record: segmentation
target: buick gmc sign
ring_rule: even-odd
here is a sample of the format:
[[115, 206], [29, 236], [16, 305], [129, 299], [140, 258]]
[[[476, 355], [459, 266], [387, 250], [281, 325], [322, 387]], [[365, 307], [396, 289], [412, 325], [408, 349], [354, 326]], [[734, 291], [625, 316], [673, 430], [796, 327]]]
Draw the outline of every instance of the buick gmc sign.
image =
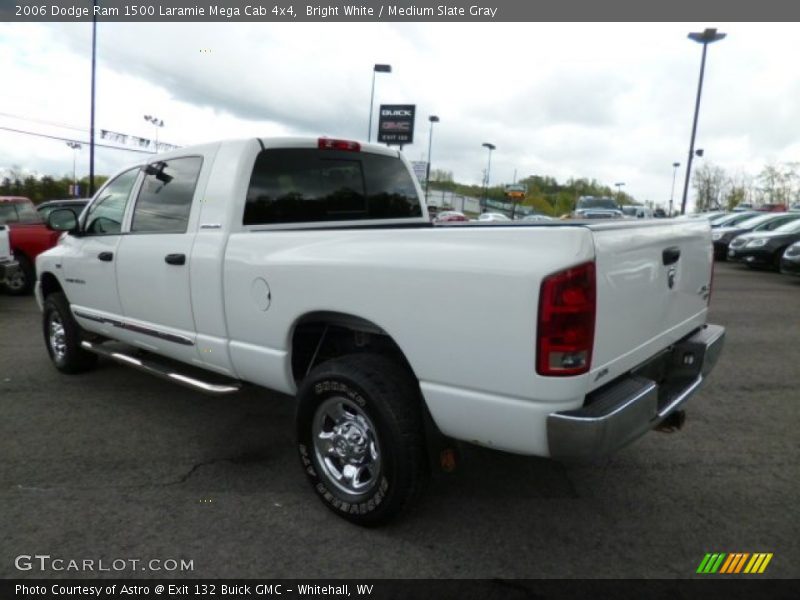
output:
[[378, 132], [378, 142], [394, 145], [403, 145], [413, 143], [414, 120], [415, 112], [415, 105], [381, 105], [380, 110]]

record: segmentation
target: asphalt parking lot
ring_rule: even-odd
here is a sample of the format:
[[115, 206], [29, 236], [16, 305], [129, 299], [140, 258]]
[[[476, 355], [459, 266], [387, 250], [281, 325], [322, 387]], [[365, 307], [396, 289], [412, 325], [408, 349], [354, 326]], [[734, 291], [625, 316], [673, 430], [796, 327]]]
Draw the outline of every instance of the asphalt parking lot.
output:
[[113, 575], [210, 577], [497, 578], [679, 578], [692, 576], [706, 552], [774, 552], [764, 577], [800, 577], [800, 391], [800, 280], [726, 264], [717, 264], [710, 320], [729, 328], [725, 350], [705, 389], [687, 405], [688, 421], [679, 434], [651, 433], [601, 464], [576, 466], [468, 447], [457, 473], [433, 481], [415, 511], [396, 523], [377, 530], [363, 530], [334, 517], [316, 498], [300, 471], [292, 440], [293, 399], [254, 388], [234, 397], [211, 398], [109, 363], [84, 376], [64, 376], [51, 366], [41, 339], [39, 313], [33, 298], [0, 297], [0, 577], [80, 576], [73, 573], [18, 571], [13, 562], [21, 554], [45, 554], [66, 559], [191, 559], [195, 570], [184, 573], [119, 572]]

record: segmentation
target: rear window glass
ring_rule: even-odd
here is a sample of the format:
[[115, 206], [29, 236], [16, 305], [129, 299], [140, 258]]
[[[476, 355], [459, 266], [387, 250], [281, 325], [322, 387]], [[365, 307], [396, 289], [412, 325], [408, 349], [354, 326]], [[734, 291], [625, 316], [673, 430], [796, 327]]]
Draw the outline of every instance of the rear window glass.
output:
[[261, 152], [256, 160], [248, 191], [243, 223], [247, 225], [405, 218], [422, 216], [422, 212], [414, 183], [404, 164], [397, 158], [366, 153], [309, 149], [268, 149]]
[[577, 207], [579, 209], [617, 209], [618, 207], [616, 202], [612, 198], [598, 197], [583, 197], [578, 200]]
[[37, 223], [44, 222], [42, 218], [36, 211], [34, 205], [30, 202], [21, 202], [15, 204], [19, 217], [20, 222], [27, 223]]

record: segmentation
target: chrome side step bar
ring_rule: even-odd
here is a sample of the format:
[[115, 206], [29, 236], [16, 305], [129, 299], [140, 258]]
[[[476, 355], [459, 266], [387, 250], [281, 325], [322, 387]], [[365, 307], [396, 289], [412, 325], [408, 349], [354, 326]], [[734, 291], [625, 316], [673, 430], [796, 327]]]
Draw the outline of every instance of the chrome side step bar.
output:
[[100, 345], [83, 340], [80, 345], [86, 350], [113, 360], [120, 363], [161, 378], [207, 394], [218, 395], [228, 394], [240, 391], [242, 385], [236, 381], [229, 384], [219, 384], [211, 383], [179, 373], [174, 369], [165, 366], [151, 360], [144, 360], [116, 351], [105, 348]]

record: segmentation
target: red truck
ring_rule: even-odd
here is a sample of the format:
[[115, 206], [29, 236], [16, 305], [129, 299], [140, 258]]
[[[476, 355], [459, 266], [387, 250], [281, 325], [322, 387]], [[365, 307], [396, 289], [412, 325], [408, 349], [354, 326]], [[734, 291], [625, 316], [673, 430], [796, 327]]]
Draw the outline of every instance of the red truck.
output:
[[2, 283], [4, 290], [13, 295], [21, 295], [31, 293], [35, 280], [35, 259], [41, 253], [56, 245], [61, 232], [50, 230], [37, 212], [31, 200], [20, 196], [0, 196], [0, 225], [6, 226], [11, 254], [16, 262], [16, 268], [12, 268], [7, 265], [4, 269], [4, 279]]

